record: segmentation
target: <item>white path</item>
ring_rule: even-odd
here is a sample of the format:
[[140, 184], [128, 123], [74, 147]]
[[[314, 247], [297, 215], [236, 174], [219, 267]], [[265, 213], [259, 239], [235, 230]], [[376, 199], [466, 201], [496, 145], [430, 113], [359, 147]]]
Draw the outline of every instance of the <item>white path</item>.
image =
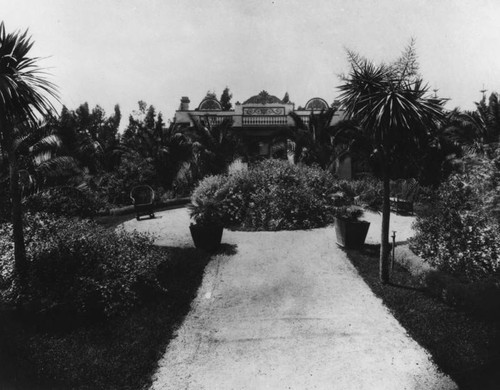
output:
[[[261, 233], [224, 232], [223, 242], [235, 246], [237, 253], [233, 255], [216, 255], [207, 267], [202, 284], [190, 312], [167, 349], [155, 375], [152, 390], [203, 389], [395, 389], [456, 389], [455, 384], [437, 370], [426, 351], [412, 340], [360, 277], [343, 252], [336, 246], [332, 227], [308, 231]], [[158, 220], [125, 222], [125, 228], [159, 233], [159, 245], [191, 246], [186, 209], [179, 209], [160, 213]], [[377, 233], [370, 232], [369, 239], [376, 241]], [[377, 220], [378, 216], [369, 215], [367, 219]]]

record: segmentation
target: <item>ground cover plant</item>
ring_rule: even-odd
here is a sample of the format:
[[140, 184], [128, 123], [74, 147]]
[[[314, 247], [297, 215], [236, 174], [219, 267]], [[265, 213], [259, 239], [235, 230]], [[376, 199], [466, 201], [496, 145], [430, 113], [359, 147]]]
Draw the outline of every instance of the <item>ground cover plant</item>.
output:
[[362, 251], [346, 250], [347, 255], [365, 281], [376, 295], [380, 297], [392, 313], [415, 340], [430, 352], [436, 364], [456, 382], [462, 390], [485, 389], [496, 389], [500, 380], [498, 368], [500, 364], [500, 321], [491, 319], [485, 319], [449, 306], [444, 303], [422, 287], [420, 279], [413, 276], [405, 269], [396, 264], [390, 280], [391, 284], [382, 284], [378, 278], [378, 246], [370, 246], [366, 245]]
[[235, 229], [252, 230], [291, 230], [323, 227], [333, 222], [337, 208], [348, 204], [353, 201], [354, 197], [349, 186], [345, 182], [335, 179], [330, 173], [319, 168], [291, 164], [287, 161], [279, 160], [265, 160], [246, 170], [242, 170], [226, 175], [213, 176], [203, 179], [193, 193], [192, 200], [194, 204], [218, 209], [224, 225]]
[[[44, 216], [27, 225], [27, 246], [30, 263], [28, 293], [12, 295], [11, 280], [12, 259], [1, 256], [2, 282], [0, 287], [3, 298], [0, 307], [0, 365], [0, 388], [92, 389], [136, 389], [146, 385], [176, 326], [186, 313], [199, 285], [208, 257], [195, 249], [164, 248], [152, 247], [150, 237], [105, 230], [88, 221], [56, 219]], [[11, 252], [9, 236], [1, 234], [1, 244]], [[54, 232], [54, 226], [67, 230]], [[19, 310], [13, 310], [12, 305], [16, 305]]]

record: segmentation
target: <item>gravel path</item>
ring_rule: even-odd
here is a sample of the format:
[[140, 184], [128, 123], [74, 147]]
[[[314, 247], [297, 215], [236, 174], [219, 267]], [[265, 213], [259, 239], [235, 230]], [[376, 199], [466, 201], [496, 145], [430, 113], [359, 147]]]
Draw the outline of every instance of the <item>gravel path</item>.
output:
[[[427, 352], [412, 340], [360, 277], [343, 252], [335, 243], [333, 228], [285, 232], [224, 232], [223, 243], [234, 246], [236, 253], [232, 255], [215, 255], [206, 269], [203, 281], [191, 310], [161, 359], [152, 386], [153, 390], [182, 389], [320, 389], [455, 389], [456, 385], [446, 376], [440, 373], [431, 361]], [[185, 208], [159, 213], [157, 219], [138, 222], [134, 220], [123, 224], [127, 230], [147, 231], [158, 234], [157, 244], [171, 246], [193, 246], [188, 228], [189, 220]], [[392, 220], [400, 231], [398, 241], [406, 234], [411, 235], [407, 221], [396, 218]], [[377, 226], [371, 224], [368, 240], [378, 242]], [[365, 218], [375, 222], [380, 215], [368, 214]]]

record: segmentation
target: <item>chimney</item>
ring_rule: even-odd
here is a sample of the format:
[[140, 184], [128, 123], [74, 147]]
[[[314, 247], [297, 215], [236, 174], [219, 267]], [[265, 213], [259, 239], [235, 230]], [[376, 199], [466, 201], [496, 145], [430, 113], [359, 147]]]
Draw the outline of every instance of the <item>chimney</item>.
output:
[[182, 111], [188, 111], [189, 109], [189, 105], [190, 101], [188, 97], [186, 96], [185, 96], [181, 98], [181, 102], [179, 110]]

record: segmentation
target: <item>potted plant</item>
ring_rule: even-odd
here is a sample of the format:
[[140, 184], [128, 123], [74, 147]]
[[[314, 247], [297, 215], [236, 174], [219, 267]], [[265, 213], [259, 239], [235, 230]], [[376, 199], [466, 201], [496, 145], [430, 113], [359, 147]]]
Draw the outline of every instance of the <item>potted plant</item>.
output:
[[369, 221], [362, 221], [360, 219], [364, 213], [363, 209], [357, 206], [343, 206], [337, 208], [335, 219], [335, 226], [337, 241], [337, 245], [347, 248], [357, 248], [363, 245], [370, 225]]
[[199, 197], [193, 197], [188, 207], [190, 214], [193, 221], [190, 225], [190, 231], [196, 248], [204, 250], [208, 252], [215, 252], [219, 247], [221, 242], [223, 231], [222, 215], [221, 214], [218, 202], [214, 199]]

